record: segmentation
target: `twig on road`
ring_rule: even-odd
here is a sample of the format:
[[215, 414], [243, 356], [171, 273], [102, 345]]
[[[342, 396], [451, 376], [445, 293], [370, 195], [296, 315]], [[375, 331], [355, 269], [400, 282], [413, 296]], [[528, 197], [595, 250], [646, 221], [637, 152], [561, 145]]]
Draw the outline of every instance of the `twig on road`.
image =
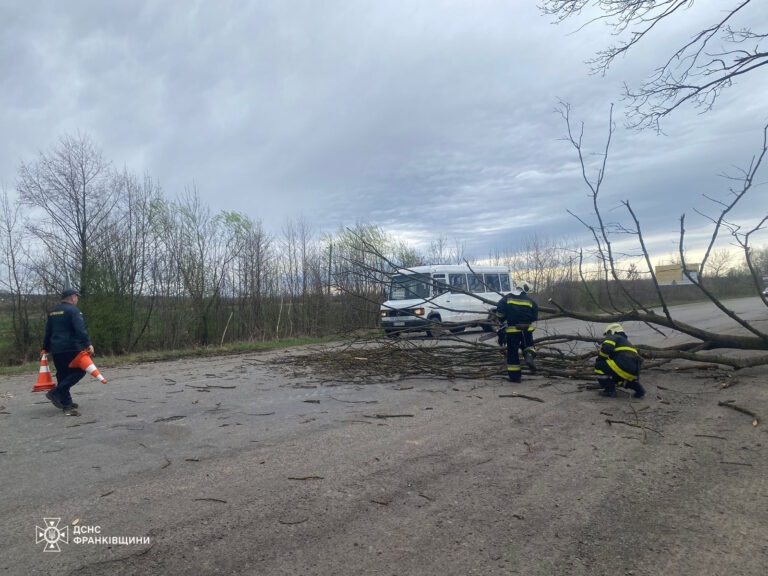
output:
[[190, 384], [185, 384], [186, 388], [187, 387], [204, 390], [216, 388], [219, 389], [234, 389], [238, 386], [233, 385], [231, 386], [213, 385], [210, 385], [198, 386]]
[[378, 401], [376, 400], [361, 400], [357, 401], [351, 400], [345, 400], [339, 399], [333, 396], [329, 396], [330, 399], [340, 402], [345, 403], [357, 404], [358, 403], [367, 404], [371, 404], [378, 403]]
[[169, 422], [178, 420], [186, 418], [186, 416], [184, 415], [176, 415], [172, 416], [160, 418], [159, 418], [154, 421], [155, 423], [160, 422]]
[[758, 426], [758, 418], [756, 414], [750, 410], [739, 406], [732, 403], [734, 401], [722, 401], [717, 403], [718, 405], [724, 407], [746, 414], [752, 417], [753, 419], [752, 425], [755, 427]]
[[640, 428], [644, 430], [649, 430], [658, 434], [663, 437], [663, 434], [657, 430], [648, 427], [644, 427], [634, 423], [621, 420], [606, 419], [605, 421], [610, 425], [615, 424], [621, 424], [633, 427]]
[[497, 397], [502, 398], [521, 398], [542, 403], [546, 402], [539, 397], [531, 396], [523, 394], [515, 393], [510, 394], [501, 394]]

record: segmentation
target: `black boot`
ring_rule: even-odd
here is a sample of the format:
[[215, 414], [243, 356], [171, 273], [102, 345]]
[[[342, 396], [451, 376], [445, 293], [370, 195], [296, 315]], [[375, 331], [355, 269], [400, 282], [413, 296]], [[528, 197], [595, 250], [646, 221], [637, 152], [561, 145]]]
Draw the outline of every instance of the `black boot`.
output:
[[616, 384], [613, 380], [607, 379], [601, 380], [601, 384], [605, 383], [605, 387], [601, 393], [602, 396], [609, 397], [616, 397]]
[[55, 388], [46, 392], [46, 397], [56, 408], [61, 409], [65, 409], [65, 406], [61, 402], [58, 396], [55, 392]]
[[638, 380], [634, 382], [630, 383], [629, 387], [631, 387], [635, 392], [634, 397], [639, 399], [644, 397], [645, 393], [645, 391], [643, 387]]
[[518, 369], [518, 371], [508, 371], [508, 378], [510, 382], [515, 383], [520, 383], [521, 381], [521, 373]]
[[604, 389], [611, 384], [611, 379], [609, 378], [598, 378], [597, 383], [598, 381], [598, 386], [602, 389]]

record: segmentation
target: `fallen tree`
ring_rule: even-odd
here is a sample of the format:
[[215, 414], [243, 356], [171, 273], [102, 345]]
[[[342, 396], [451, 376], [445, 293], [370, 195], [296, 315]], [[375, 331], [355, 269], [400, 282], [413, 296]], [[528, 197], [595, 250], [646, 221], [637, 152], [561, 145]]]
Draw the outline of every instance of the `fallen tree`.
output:
[[[701, 276], [691, 274], [686, 261], [686, 215], [680, 216], [679, 259], [687, 280], [710, 302], [741, 329], [737, 334], [716, 332], [678, 320], [656, 276], [638, 217], [627, 199], [621, 203], [626, 222], [608, 222], [603, 215], [600, 196], [614, 130], [612, 106], [609, 118], [609, 129], [597, 174], [590, 179], [582, 143], [584, 126], [574, 127], [569, 104], [563, 102], [559, 107], [567, 129], [566, 139], [578, 155], [582, 176], [591, 200], [591, 217], [585, 218], [568, 211], [586, 227], [594, 245], [578, 254], [580, 284], [598, 312], [570, 307], [555, 298], [538, 304], [546, 318], [568, 318], [584, 321], [584, 332], [559, 334], [551, 329], [536, 332], [539, 372], [547, 376], [584, 379], [592, 377], [592, 361], [600, 340], [592, 326], [618, 322], [641, 322], [657, 332], [662, 341], [673, 331], [691, 338], [689, 342], [663, 347], [637, 345], [646, 370], [677, 360], [705, 369], [740, 369], [768, 364], [768, 332], [730, 308], [707, 286], [704, 268], [724, 237], [740, 248], [757, 294], [768, 307], [768, 299], [761, 289], [761, 273], [753, 259], [753, 241], [764, 232], [768, 216], [759, 214], [749, 223], [734, 221], [735, 210], [749, 200], [768, 149], [768, 123], [762, 127], [762, 145], [745, 168], [726, 178], [732, 183], [725, 200], [705, 197], [716, 206], [714, 216], [695, 210], [713, 225], [701, 264]], [[709, 111], [723, 90], [732, 87], [738, 77], [765, 69], [768, 59], [764, 46], [768, 33], [751, 28], [759, 4], [751, 0], [740, 0], [724, 11], [712, 12], [710, 23], [685, 42], [638, 88], [627, 87], [625, 95], [629, 103], [628, 121], [631, 127], [660, 129], [660, 122], [685, 104]], [[350, 345], [325, 351], [299, 361], [322, 366], [322, 372], [337, 375], [342, 372], [354, 379], [390, 379], [408, 376], [444, 378], [472, 378], [503, 377], [504, 350], [495, 345], [456, 337], [443, 332], [438, 341], [409, 338], [396, 341], [370, 336], [354, 338]], [[614, 59], [629, 52], [671, 18], [679, 18], [692, 3], [687, 0], [642, 1], [638, 0], [546, 0], [540, 3], [542, 11], [561, 22], [584, 13], [592, 20], [610, 23], [616, 34], [626, 33], [629, 38], [598, 53], [592, 63], [596, 71], [605, 73]], [[371, 250], [380, 266], [367, 269], [363, 258], [353, 268], [367, 278], [386, 283], [396, 271], [408, 268], [387, 259], [361, 238], [366, 250]], [[633, 296], [632, 282], [638, 275], [650, 279], [655, 295], [653, 303]], [[633, 253], [616, 251], [616, 235], [634, 239]], [[599, 298], [587, 276], [596, 272], [605, 298]], [[634, 274], [629, 280], [619, 267], [629, 262]]]
[[[548, 330], [534, 340], [538, 350], [538, 371], [545, 376], [578, 379], [592, 379], [592, 362], [601, 339], [594, 334], [593, 325], [603, 325], [615, 322], [642, 322], [666, 338], [663, 328], [687, 335], [693, 341], [664, 347], [636, 345], [647, 369], [661, 366], [675, 360], [693, 362], [700, 366], [725, 367], [735, 370], [768, 364], [768, 334], [729, 308], [708, 289], [702, 279], [689, 273], [685, 267], [684, 214], [681, 218], [679, 249], [682, 266], [689, 279], [713, 305], [742, 328], [742, 334], [728, 334], [705, 329], [676, 319], [656, 277], [639, 221], [628, 200], [621, 202], [632, 225], [607, 223], [601, 211], [599, 196], [609, 154], [611, 136], [614, 130], [612, 116], [601, 165], [594, 180], [588, 177], [582, 145], [583, 125], [575, 132], [569, 106], [563, 102], [560, 109], [567, 128], [567, 139], [578, 153], [584, 181], [590, 191], [592, 214], [591, 222], [570, 212], [586, 227], [593, 239], [594, 247], [585, 255], [583, 248], [579, 254], [579, 275], [583, 289], [589, 293], [599, 313], [568, 309], [553, 298], [539, 307], [546, 319], [569, 318], [585, 322], [585, 333], [562, 334]], [[504, 350], [494, 344], [452, 336], [440, 329], [441, 338], [437, 341], [412, 338], [396, 340], [371, 335], [354, 338], [349, 346], [327, 350], [299, 360], [299, 364], [333, 376], [333, 381], [389, 380], [407, 377], [484, 379], [503, 375]], [[760, 290], [758, 273], [753, 263], [749, 240], [764, 227], [767, 216], [743, 233], [741, 227], [728, 221], [727, 215], [747, 197], [768, 150], [768, 124], [763, 129], [762, 147], [739, 177], [731, 177], [740, 186], [731, 189], [732, 201], [721, 204], [721, 213], [712, 219], [713, 231], [702, 263], [703, 267], [719, 235], [725, 228], [741, 247], [755, 285], [755, 291], [767, 306], [768, 302]], [[658, 300], [651, 305], [640, 301], [631, 293], [631, 281], [620, 275], [619, 260], [630, 257], [626, 253], [618, 254], [613, 245], [613, 234], [629, 235], [635, 238], [641, 263], [640, 273], [650, 277]], [[374, 257], [366, 260], [380, 263], [376, 268], [357, 260], [352, 267], [369, 279], [391, 280], [393, 274], [409, 270], [388, 259], [371, 244], [360, 238], [362, 244]], [[595, 296], [585, 273], [585, 259], [590, 259], [589, 266], [598, 272], [608, 298], [602, 302]], [[459, 288], [459, 291], [489, 304], [495, 303]], [[746, 353], [734, 355], [727, 350], [738, 350]], [[611, 295], [617, 292], [622, 296], [621, 301]]]

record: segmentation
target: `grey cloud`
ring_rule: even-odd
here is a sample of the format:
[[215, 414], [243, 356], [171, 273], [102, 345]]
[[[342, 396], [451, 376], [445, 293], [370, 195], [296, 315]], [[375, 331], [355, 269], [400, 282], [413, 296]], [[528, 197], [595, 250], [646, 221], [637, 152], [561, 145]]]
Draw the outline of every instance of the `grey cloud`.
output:
[[[589, 76], [583, 61], [612, 40], [599, 25], [571, 35], [576, 25], [552, 26], [531, 3], [490, 2], [293, 2], [84, 2], [10, 3], [0, 9], [0, 70], [9, 88], [0, 94], [0, 180], [12, 184], [19, 161], [52, 144], [62, 131], [87, 131], [115, 163], [153, 174], [171, 197], [193, 183], [213, 209], [238, 209], [279, 229], [284, 218], [309, 214], [316, 229], [334, 230], [340, 225], [369, 220], [423, 244], [435, 233], [463, 240], [480, 254], [514, 245], [533, 231], [579, 236], [583, 229], [565, 209], [583, 213], [590, 208], [574, 152], [562, 139], [566, 128], [554, 111], [559, 97], [573, 103], [575, 119], [585, 121], [585, 141], [592, 153], [602, 151], [610, 102], [617, 102], [616, 130], [603, 199], [608, 208], [629, 197], [652, 234], [699, 200], [701, 193], [722, 193], [723, 183], [713, 175], [751, 156], [765, 103], [735, 91], [709, 116], [684, 111], [669, 123], [669, 138], [621, 130], [620, 82], [636, 82], [650, 71], [667, 48], [655, 39], [618, 63], [606, 77]], [[754, 94], [768, 87], [763, 80], [749, 79], [746, 87]], [[600, 157], [587, 156], [592, 169]]]

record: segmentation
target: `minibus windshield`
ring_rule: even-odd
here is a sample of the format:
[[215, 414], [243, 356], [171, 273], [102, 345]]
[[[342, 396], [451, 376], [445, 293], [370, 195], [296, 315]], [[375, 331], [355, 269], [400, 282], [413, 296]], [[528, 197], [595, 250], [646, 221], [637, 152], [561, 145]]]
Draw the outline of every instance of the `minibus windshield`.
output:
[[403, 300], [419, 298], [427, 299], [430, 295], [430, 280], [428, 275], [420, 274], [412, 274], [408, 275], [395, 275], [392, 279], [390, 294], [390, 300]]

